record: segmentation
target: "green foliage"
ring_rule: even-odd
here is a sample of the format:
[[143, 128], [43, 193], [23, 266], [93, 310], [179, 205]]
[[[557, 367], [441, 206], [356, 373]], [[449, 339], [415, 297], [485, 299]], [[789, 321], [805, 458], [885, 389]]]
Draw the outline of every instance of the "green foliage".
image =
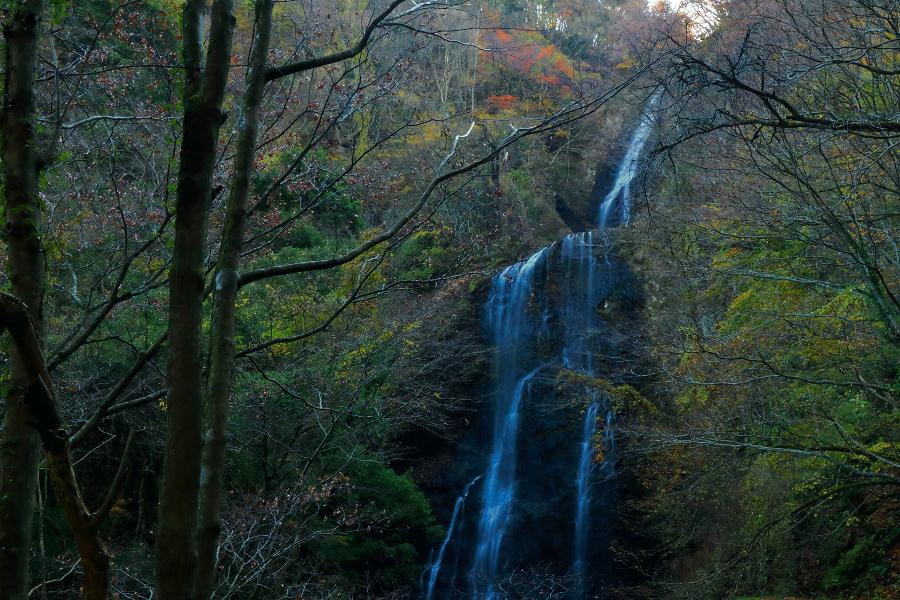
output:
[[823, 587], [827, 590], [838, 590], [862, 586], [867, 584], [871, 585], [873, 581], [886, 575], [889, 569], [885, 561], [886, 555], [890, 547], [900, 539], [900, 526], [896, 526], [885, 534], [872, 534], [864, 536], [853, 544], [842, 554], [828, 571], [823, 580]]
[[870, 563], [875, 542], [875, 537], [870, 535], [863, 538], [842, 555], [835, 565], [827, 572], [823, 584], [826, 589], [843, 588], [850, 584], [857, 582], [861, 574]]
[[325, 241], [325, 237], [311, 224], [305, 223], [300, 226], [293, 229], [286, 235], [286, 241], [292, 248], [307, 249], [322, 245]]
[[[281, 219], [291, 219], [297, 213], [305, 213], [300, 228], [311, 226], [321, 232], [340, 237], [356, 236], [363, 230], [362, 207], [360, 201], [354, 197], [345, 181], [335, 181], [334, 173], [342, 171], [346, 166], [342, 161], [330, 157], [321, 150], [310, 156], [316, 164], [309, 174], [301, 178], [291, 177], [273, 188], [287, 170], [298, 149], [289, 146], [284, 151], [266, 156], [261, 162], [261, 168], [252, 175], [252, 184], [255, 194], [263, 198], [256, 210], [263, 212], [276, 210]], [[289, 234], [282, 240], [282, 244], [292, 244], [291, 232], [295, 228], [288, 228]], [[300, 244], [305, 242], [301, 237]]]
[[[891, 399], [897, 375], [897, 346], [884, 336], [882, 321], [865, 285], [854, 281], [854, 273], [833, 267], [809, 242], [814, 233], [803, 229], [795, 238], [772, 234], [765, 224], [750, 223], [740, 214], [729, 220], [710, 207], [711, 218], [701, 226], [684, 228], [668, 246], [706, 269], [683, 283], [684, 296], [673, 298], [664, 288], [661, 308], [671, 314], [684, 305], [684, 313], [674, 322], [679, 346], [670, 362], [680, 383], [672, 393], [674, 415], [659, 415], [658, 428], [671, 431], [673, 444], [655, 458], [648, 484], [659, 492], [650, 511], [664, 539], [681, 541], [679, 560], [693, 565], [689, 579], [709, 578], [713, 582], [709, 597], [766, 590], [774, 597], [877, 597], [877, 589], [890, 579], [890, 550], [897, 541], [885, 533], [896, 527], [895, 519], [884, 516], [897, 501], [889, 478], [896, 473], [898, 412]], [[784, 197], [773, 199], [772, 214], [790, 210]], [[695, 528], [688, 541], [682, 532], [689, 527]], [[697, 524], [695, 514], [705, 514], [705, 523]], [[722, 237], [709, 240], [709, 228]], [[832, 285], [828, 282], [844, 279], [847, 285]]]
[[314, 546], [313, 551], [327, 570], [338, 569], [351, 579], [355, 573], [378, 572], [383, 578], [385, 589], [395, 589], [399, 586], [413, 584], [418, 576], [430, 545], [440, 539], [441, 528], [435, 524], [428, 501], [412, 482], [408, 475], [399, 475], [375, 459], [355, 463], [348, 471], [349, 482], [338, 495], [339, 502], [355, 515], [359, 531], [327, 536]]
[[563, 370], [558, 373], [557, 390], [571, 393], [573, 388], [580, 388], [604, 395], [608, 397], [612, 407], [617, 414], [627, 414], [640, 417], [659, 414], [659, 409], [634, 387], [628, 384], [615, 384], [607, 379], [597, 378], [581, 372], [570, 370]]
[[418, 280], [427, 279], [449, 268], [453, 263], [454, 257], [448, 241], [450, 231], [443, 229], [428, 229], [417, 231], [401, 244], [391, 260], [391, 271], [395, 273], [398, 278], [406, 280]]

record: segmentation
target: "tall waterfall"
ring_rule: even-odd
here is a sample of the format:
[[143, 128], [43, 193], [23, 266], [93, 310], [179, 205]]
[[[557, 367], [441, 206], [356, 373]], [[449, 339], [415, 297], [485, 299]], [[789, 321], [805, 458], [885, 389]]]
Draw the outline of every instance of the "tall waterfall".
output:
[[[599, 299], [597, 282], [600, 277], [595, 252], [593, 231], [568, 235], [563, 241], [560, 257], [563, 276], [563, 310], [564, 342], [562, 362], [565, 369], [590, 376], [594, 375], [594, 360], [588, 334], [597, 327], [596, 310]], [[579, 589], [584, 589], [585, 554], [590, 523], [590, 509], [592, 494], [593, 459], [594, 455], [593, 442], [598, 416], [601, 410], [610, 411], [607, 400], [592, 390], [590, 403], [586, 410], [582, 430], [575, 481], [576, 491], [572, 571]]]
[[[609, 370], [595, 358], [596, 336], [609, 323], [598, 312], [615, 291], [617, 266], [606, 254], [607, 235], [601, 230], [628, 221], [630, 185], [638, 171], [640, 156], [652, 130], [651, 114], [660, 96], [654, 94], [629, 140], [628, 148], [616, 171], [615, 181], [599, 206], [600, 234], [591, 231], [571, 234], [495, 274], [484, 310], [485, 325], [496, 351], [490, 451], [480, 487], [480, 513], [466, 538], [469, 555], [458, 551], [455, 559], [471, 560], [468, 581], [472, 600], [493, 600], [501, 596], [499, 579], [509, 573], [511, 550], [525, 552], [520, 546], [541, 546], [543, 530], [520, 531], [522, 519], [544, 526], [534, 518], [535, 503], [545, 501], [545, 495], [567, 503], [555, 507], [555, 514], [572, 514], [571, 520], [559, 526], [568, 529], [571, 556], [553, 556], [556, 565], [570, 558], [567, 576], [574, 584], [573, 597], [586, 595], [591, 573], [600, 567], [596, 545], [589, 544], [592, 527], [607, 527], [591, 523], [593, 505], [614, 503], [614, 415], [607, 397], [588, 388], [581, 414], [580, 436], [574, 439], [564, 433], [555, 443], [559, 451], [550, 456], [533, 454], [547, 446], [534, 445], [535, 439], [519, 440], [523, 427], [523, 415], [526, 410], [573, 411], [544, 404], [557, 377], [571, 372], [573, 380], [602, 376]], [[472, 482], [455, 504], [448, 533], [429, 572], [425, 600], [431, 600], [449, 540], [458, 524], [458, 514]], [[546, 474], [545, 483], [538, 472], [556, 457], [572, 456], [569, 464]], [[602, 425], [603, 462], [595, 466], [597, 426]], [[528, 472], [516, 472], [523, 454], [530, 456]], [[562, 417], [561, 428], [571, 430], [571, 417]], [[594, 515], [597, 522], [610, 519], [606, 512]], [[566, 554], [565, 547], [556, 542], [556, 552]], [[526, 420], [524, 429], [533, 433], [534, 427]]]

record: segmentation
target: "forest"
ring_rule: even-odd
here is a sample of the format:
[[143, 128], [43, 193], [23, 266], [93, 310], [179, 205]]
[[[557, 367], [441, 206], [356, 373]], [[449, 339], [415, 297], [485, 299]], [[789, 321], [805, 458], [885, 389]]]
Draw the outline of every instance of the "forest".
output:
[[900, 2], [881, 0], [0, 0], [3, 59], [0, 158], [3, 227], [0, 264], [0, 600], [342, 600], [900, 600]]

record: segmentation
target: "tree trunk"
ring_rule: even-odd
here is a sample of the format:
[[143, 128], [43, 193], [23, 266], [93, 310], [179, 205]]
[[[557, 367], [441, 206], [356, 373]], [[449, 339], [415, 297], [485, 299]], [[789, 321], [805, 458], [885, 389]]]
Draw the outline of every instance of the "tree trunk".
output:
[[[114, 484], [104, 505], [97, 514], [91, 514], [82, 499], [72, 465], [68, 435], [59, 412], [40, 346], [41, 340], [34, 326], [29, 307], [17, 298], [0, 292], [0, 331], [8, 327], [14, 342], [14, 351], [21, 368], [24, 406], [29, 418], [29, 427], [38, 432], [46, 452], [49, 477], [56, 499], [63, 511], [76, 543], [85, 573], [82, 590], [85, 600], [106, 600], [109, 577], [109, 554], [97, 534], [98, 528], [118, 490], [118, 485]], [[121, 467], [116, 482], [121, 483]]]
[[184, 59], [186, 74], [182, 141], [177, 184], [175, 242], [169, 286], [168, 430], [165, 451], [157, 549], [157, 591], [161, 600], [184, 600], [193, 598], [196, 574], [196, 528], [202, 442], [202, 384], [201, 329], [204, 292], [204, 254], [206, 249], [208, 209], [220, 127], [224, 119], [222, 107], [229, 68], [234, 24], [233, 1], [215, 0], [212, 10], [205, 68], [200, 62], [204, 0], [189, 0], [185, 6], [183, 18]]
[[[44, 316], [44, 257], [39, 236], [41, 216], [38, 188], [39, 163], [35, 148], [33, 80], [36, 61], [38, 29], [43, 9], [42, 0], [29, 0], [11, 5], [4, 30], [6, 45], [4, 99], [0, 129], [2, 136], [2, 158], [5, 180], [5, 233], [12, 290], [26, 305], [42, 343], [45, 336], [46, 322]], [[28, 593], [32, 530], [40, 449], [40, 439], [31, 422], [25, 399], [28, 377], [19, 353], [14, 347], [10, 357], [12, 384], [7, 395], [3, 434], [0, 444], [0, 600], [24, 600]]]
[[241, 117], [229, 199], [215, 278], [215, 292], [210, 345], [210, 367], [206, 397], [207, 433], [202, 457], [198, 544], [198, 569], [196, 597], [204, 600], [211, 597], [215, 587], [219, 537], [221, 528], [221, 508], [226, 457], [226, 437], [227, 415], [232, 389], [234, 358], [235, 304], [239, 281], [238, 272], [246, 222], [250, 177], [255, 155], [260, 105], [266, 83], [266, 62], [270, 40], [273, 0], [257, 0], [255, 10], [256, 37], [252, 51], [243, 109]]

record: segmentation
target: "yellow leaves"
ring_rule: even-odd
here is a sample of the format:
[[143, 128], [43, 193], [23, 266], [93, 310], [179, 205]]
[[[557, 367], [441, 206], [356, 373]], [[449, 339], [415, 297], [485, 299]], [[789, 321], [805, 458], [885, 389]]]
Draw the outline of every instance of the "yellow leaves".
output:
[[274, 356], [288, 356], [291, 352], [291, 345], [285, 343], [283, 344], [277, 344], [273, 346], [269, 349], [270, 353]]
[[895, 462], [900, 458], [900, 446], [896, 443], [885, 440], [881, 440], [867, 446], [866, 450], [873, 455], [870, 459], [868, 469], [874, 472], [880, 472], [892, 470], [886, 461]]
[[708, 388], [703, 386], [691, 386], [685, 390], [675, 398], [676, 406], [683, 411], [692, 411], [704, 408], [710, 403], [710, 393]]
[[274, 168], [278, 166], [281, 158], [280, 154], [273, 152], [264, 154], [257, 162], [257, 166], [260, 170], [264, 170]]
[[359, 235], [361, 241], [369, 241], [371, 240], [381, 233], [383, 229], [380, 227], [373, 227], [362, 230]]
[[851, 515], [844, 520], [843, 525], [846, 529], [851, 529], [857, 527], [862, 523], [862, 519], [857, 515]]
[[748, 289], [734, 298], [729, 305], [728, 312], [737, 312], [742, 310], [752, 299], [754, 291], [753, 289]]
[[433, 144], [442, 138], [443, 130], [439, 123], [430, 122], [417, 127], [417, 135], [411, 138], [410, 142], [414, 145], [420, 146]]
[[346, 380], [350, 374], [354, 371], [353, 366], [358, 363], [363, 361], [372, 354], [392, 340], [395, 334], [393, 330], [386, 330], [376, 337], [368, 339], [355, 348], [345, 353], [337, 365], [339, 377], [343, 374], [346, 376], [341, 378]]
[[900, 445], [884, 440], [882, 440], [868, 446], [867, 450], [872, 453], [884, 456], [887, 455], [895, 454], [900, 446]]
[[817, 315], [826, 316], [832, 316], [836, 318], [847, 319], [858, 322], [864, 318], [866, 313], [866, 307], [862, 295], [857, 292], [854, 288], [848, 287], [840, 292], [819, 308], [816, 312]]
[[615, 65], [615, 68], [622, 70], [630, 69], [637, 64], [636, 60], [631, 57], [627, 57], [619, 63]]

